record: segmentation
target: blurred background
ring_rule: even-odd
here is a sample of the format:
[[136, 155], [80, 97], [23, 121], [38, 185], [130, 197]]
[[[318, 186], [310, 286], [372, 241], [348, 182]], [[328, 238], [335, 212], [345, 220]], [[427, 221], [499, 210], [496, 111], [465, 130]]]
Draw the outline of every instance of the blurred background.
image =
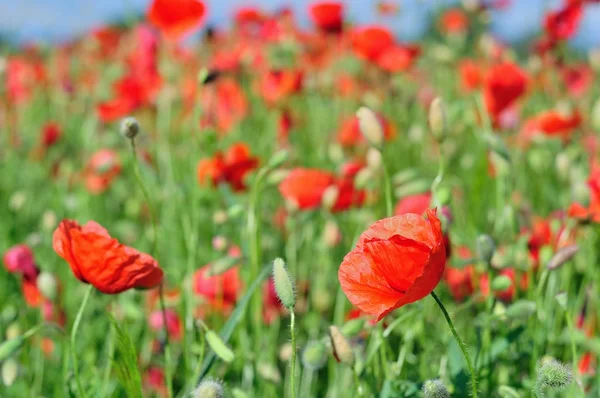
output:
[[[103, 24], [135, 18], [144, 12], [149, 0], [0, 0], [0, 35], [14, 43], [23, 44], [33, 42], [40, 43], [54, 43], [66, 41]], [[459, 0], [391, 0], [401, 9], [397, 15], [386, 17], [377, 16], [376, 7], [378, 0], [342, 0], [347, 6], [348, 20], [359, 23], [375, 22], [382, 23], [393, 29], [401, 40], [410, 41], [419, 39], [427, 30], [432, 16], [438, 8], [458, 3]], [[490, 28], [496, 36], [507, 43], [514, 44], [527, 40], [539, 32], [545, 8], [557, 7], [561, 0], [486, 0], [503, 4], [490, 15]], [[207, 23], [216, 26], [226, 25], [235, 9], [247, 5], [259, 6], [265, 10], [275, 10], [283, 6], [292, 8], [300, 25], [308, 25], [307, 6], [313, 0], [206, 0], [209, 11]], [[586, 11], [577, 36], [570, 42], [574, 47], [581, 50], [600, 47], [600, 4], [586, 7]]]

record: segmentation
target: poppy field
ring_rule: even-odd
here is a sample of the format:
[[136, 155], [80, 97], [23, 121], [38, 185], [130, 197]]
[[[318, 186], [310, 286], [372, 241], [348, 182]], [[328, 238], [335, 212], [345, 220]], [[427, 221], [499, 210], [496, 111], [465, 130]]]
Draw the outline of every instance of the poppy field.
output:
[[[352, 23], [339, 1], [307, 2], [310, 26], [301, 26], [290, 9], [267, 12], [253, 6], [232, 10], [231, 27], [207, 27], [208, 6], [201, 0], [151, 0], [143, 17], [101, 27], [67, 43], [50, 46], [0, 46], [0, 365], [0, 397], [191, 397], [195, 398], [416, 397], [600, 397], [598, 366], [600, 298], [600, 50], [581, 53], [568, 45], [588, 7], [598, 7], [598, 0], [562, 0], [547, 10], [537, 37], [513, 48], [488, 33], [489, 12], [508, 5], [503, 1], [469, 1], [438, 11], [427, 35], [416, 43], [401, 42], [386, 25]], [[403, 11], [395, 2], [372, 2], [379, 17], [391, 19]], [[199, 41], [184, 40], [202, 31]]]

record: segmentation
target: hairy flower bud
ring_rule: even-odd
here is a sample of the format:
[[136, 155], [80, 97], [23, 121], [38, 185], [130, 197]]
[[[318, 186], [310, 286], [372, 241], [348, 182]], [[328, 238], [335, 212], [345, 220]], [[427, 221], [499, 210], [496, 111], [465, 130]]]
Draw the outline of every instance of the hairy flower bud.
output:
[[476, 244], [476, 250], [479, 260], [488, 264], [489, 264], [496, 250], [496, 247], [494, 242], [490, 236], [486, 234], [482, 234], [477, 237]]
[[573, 378], [571, 369], [557, 360], [552, 358], [547, 358], [541, 360], [537, 368], [536, 393], [539, 397], [543, 397], [546, 391], [559, 391], [571, 384]]
[[375, 113], [370, 109], [366, 107], [361, 107], [356, 114], [359, 123], [359, 127], [361, 132], [365, 138], [372, 146], [379, 147], [382, 145], [384, 136], [382, 128], [380, 123]]
[[423, 388], [422, 390], [424, 398], [450, 398], [450, 394], [447, 389], [444, 385], [440, 380], [428, 380], [423, 384]]
[[121, 134], [127, 138], [132, 139], [136, 137], [139, 134], [140, 128], [138, 121], [133, 117], [127, 117], [121, 121], [120, 130]]
[[194, 398], [222, 398], [225, 396], [224, 392], [224, 388], [222, 382], [212, 379], [206, 379], [201, 382], [196, 389], [192, 392], [191, 397]]
[[43, 295], [49, 299], [52, 300], [56, 299], [58, 286], [56, 278], [50, 272], [42, 271], [38, 276], [36, 283], [38, 288]]
[[296, 301], [294, 287], [293, 283], [286, 269], [284, 259], [278, 258], [273, 261], [273, 279], [276, 292], [284, 307], [292, 310]]
[[448, 124], [447, 119], [447, 114], [445, 105], [441, 97], [436, 97], [432, 102], [429, 108], [429, 124], [431, 132], [435, 139], [439, 142], [443, 141], [447, 133]]
[[334, 326], [330, 326], [329, 333], [333, 350], [333, 354], [337, 361], [345, 364], [349, 366], [353, 366], [355, 361], [355, 356], [351, 346], [347, 339], [339, 329], [338, 327]]

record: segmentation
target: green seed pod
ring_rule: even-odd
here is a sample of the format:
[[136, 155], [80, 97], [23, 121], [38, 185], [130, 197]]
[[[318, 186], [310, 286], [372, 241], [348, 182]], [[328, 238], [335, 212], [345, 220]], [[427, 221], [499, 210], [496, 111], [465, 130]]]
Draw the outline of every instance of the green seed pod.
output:
[[564, 389], [573, 382], [573, 378], [571, 369], [555, 359], [551, 358], [547, 358], [541, 360], [537, 368], [536, 393], [539, 397], [543, 397], [546, 391], [559, 391]]
[[358, 119], [360, 131], [365, 138], [372, 146], [377, 147], [381, 147], [383, 140], [384, 136], [382, 128], [380, 123], [375, 113], [370, 109], [366, 107], [362, 107], [357, 111], [356, 115]]
[[447, 133], [448, 124], [447, 119], [447, 114], [445, 105], [442, 98], [436, 97], [432, 102], [429, 108], [429, 124], [432, 134], [436, 140], [436, 141], [441, 142], [443, 141]]
[[444, 385], [440, 380], [427, 380], [423, 385], [423, 390], [422, 388], [424, 398], [451, 398], [450, 394], [447, 389]]
[[0, 344], [0, 362], [1, 362], [9, 358], [19, 350], [23, 345], [25, 340], [23, 336], [19, 336], [5, 341]]
[[351, 338], [357, 335], [361, 332], [365, 324], [365, 319], [363, 318], [357, 318], [349, 321], [344, 324], [341, 329], [342, 333], [346, 336]]
[[19, 365], [17, 361], [9, 357], [2, 365], [1, 374], [4, 385], [8, 387], [12, 385], [16, 379], [18, 375], [19, 371]]
[[212, 379], [204, 379], [192, 393], [191, 396], [193, 398], [223, 398], [225, 395], [223, 384], [223, 382]]
[[295, 305], [295, 292], [293, 283], [286, 269], [284, 259], [278, 258], [273, 261], [273, 279], [276, 292], [284, 307], [285, 307], [291, 310]]
[[483, 235], [478, 236], [476, 242], [476, 250], [479, 260], [488, 264], [489, 264], [493, 256], [496, 249], [495, 243], [490, 236], [486, 234], [481, 234]]
[[330, 326], [329, 332], [334, 356], [337, 361], [345, 364], [351, 367], [354, 365], [355, 360], [355, 356], [351, 346], [347, 339], [339, 329], [338, 327], [334, 326]]
[[120, 126], [120, 133], [127, 138], [132, 139], [138, 135], [140, 131], [140, 127], [138, 121], [133, 117], [127, 117], [122, 120]]
[[317, 340], [308, 342], [302, 353], [302, 363], [304, 367], [308, 369], [315, 370], [321, 369], [326, 362], [327, 358], [327, 350], [326, 345], [321, 341]]
[[493, 279], [491, 286], [493, 291], [503, 291], [509, 288], [512, 284], [512, 282], [510, 278], [504, 275], [499, 275]]
[[36, 283], [38, 288], [42, 294], [42, 295], [51, 300], [55, 300], [57, 293], [57, 282], [55, 277], [50, 273], [45, 271], [40, 273], [37, 279]]
[[218, 357], [222, 359], [225, 362], [229, 363], [233, 361], [235, 357], [233, 352], [223, 341], [219, 335], [215, 332], [211, 330], [207, 330], [205, 335], [207, 343], [208, 343]]

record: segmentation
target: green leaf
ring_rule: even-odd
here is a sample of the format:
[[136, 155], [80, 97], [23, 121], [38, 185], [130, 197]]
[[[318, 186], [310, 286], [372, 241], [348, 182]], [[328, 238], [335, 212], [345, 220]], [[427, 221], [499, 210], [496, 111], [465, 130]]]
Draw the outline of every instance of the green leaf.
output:
[[[219, 334], [224, 344], [227, 344], [239, 322], [243, 319], [246, 308], [252, 295], [266, 278], [271, 270], [271, 264], [264, 266], [259, 275], [249, 288], [238, 304], [228, 320], [223, 327]], [[211, 351], [206, 357], [202, 365], [200, 375], [197, 381], [199, 383], [206, 375], [209, 371], [215, 359], [215, 353]]]
[[116, 331], [115, 338], [115, 344], [114, 363], [117, 376], [119, 380], [126, 392], [128, 397], [137, 398], [142, 398], [142, 388], [141, 379], [137, 363], [137, 356], [134, 344], [126, 331], [120, 328], [114, 318], [110, 315], [110, 319]]

